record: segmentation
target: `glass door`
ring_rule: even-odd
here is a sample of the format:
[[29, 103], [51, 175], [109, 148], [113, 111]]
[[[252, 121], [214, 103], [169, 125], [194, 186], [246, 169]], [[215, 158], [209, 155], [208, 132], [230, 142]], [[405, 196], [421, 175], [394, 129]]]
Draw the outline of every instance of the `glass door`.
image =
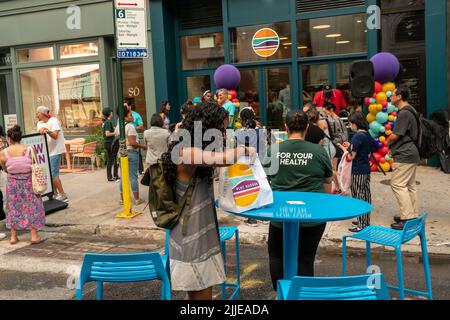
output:
[[329, 64], [311, 64], [309, 65], [301, 65], [301, 74], [302, 96], [301, 100], [304, 106], [307, 103], [312, 103], [322, 89], [325, 84], [333, 85]]
[[265, 75], [265, 102], [264, 123], [267, 125], [268, 129], [276, 129], [284, 131], [284, 120], [288, 112], [291, 108], [291, 99], [290, 76], [290, 67], [271, 67], [269, 68], [265, 68], [264, 77]]
[[4, 123], [3, 127], [6, 132], [7, 125], [4, 121], [4, 115], [17, 115], [15, 104], [14, 86], [13, 82], [12, 71], [0, 71], [0, 105], [1, 119], [0, 123]]

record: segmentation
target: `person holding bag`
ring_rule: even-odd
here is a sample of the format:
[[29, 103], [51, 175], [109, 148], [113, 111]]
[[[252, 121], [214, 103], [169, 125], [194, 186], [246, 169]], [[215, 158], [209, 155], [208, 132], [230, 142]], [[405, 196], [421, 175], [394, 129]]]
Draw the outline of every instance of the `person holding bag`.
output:
[[11, 230], [10, 244], [15, 244], [19, 241], [16, 230], [31, 229], [31, 244], [38, 244], [45, 240], [39, 236], [38, 232], [45, 224], [45, 212], [40, 195], [33, 193], [32, 166], [32, 148], [21, 143], [22, 135], [20, 126], [16, 125], [7, 131], [7, 139], [9, 147], [0, 152], [0, 164], [7, 173], [6, 200], [6, 214], [7, 228]]

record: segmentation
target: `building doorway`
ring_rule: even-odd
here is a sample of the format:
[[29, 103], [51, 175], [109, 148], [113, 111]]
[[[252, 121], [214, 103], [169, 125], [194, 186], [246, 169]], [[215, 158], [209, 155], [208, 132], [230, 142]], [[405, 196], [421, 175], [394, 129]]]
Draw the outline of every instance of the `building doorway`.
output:
[[6, 123], [4, 123], [4, 115], [16, 115], [15, 97], [14, 90], [13, 76], [11, 70], [0, 71], [0, 105], [1, 119], [1, 123], [5, 124], [3, 126], [6, 131]]

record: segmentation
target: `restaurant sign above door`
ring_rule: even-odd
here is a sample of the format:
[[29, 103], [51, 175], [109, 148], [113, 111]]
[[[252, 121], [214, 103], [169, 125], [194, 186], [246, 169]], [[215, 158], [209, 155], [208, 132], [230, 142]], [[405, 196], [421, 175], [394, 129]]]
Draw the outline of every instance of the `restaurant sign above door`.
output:
[[271, 56], [276, 53], [279, 47], [280, 43], [280, 39], [276, 31], [272, 29], [268, 28], [262, 28], [255, 33], [252, 40], [252, 47], [254, 51], [258, 56], [266, 58]]

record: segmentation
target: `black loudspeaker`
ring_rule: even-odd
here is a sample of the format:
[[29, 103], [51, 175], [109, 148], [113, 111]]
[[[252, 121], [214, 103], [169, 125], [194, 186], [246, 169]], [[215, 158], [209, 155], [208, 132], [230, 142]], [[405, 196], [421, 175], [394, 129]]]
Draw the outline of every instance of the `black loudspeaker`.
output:
[[366, 60], [362, 60], [360, 61], [356, 61], [351, 64], [350, 71], [350, 85], [352, 96], [357, 98], [370, 97], [374, 94], [374, 73], [373, 62]]

